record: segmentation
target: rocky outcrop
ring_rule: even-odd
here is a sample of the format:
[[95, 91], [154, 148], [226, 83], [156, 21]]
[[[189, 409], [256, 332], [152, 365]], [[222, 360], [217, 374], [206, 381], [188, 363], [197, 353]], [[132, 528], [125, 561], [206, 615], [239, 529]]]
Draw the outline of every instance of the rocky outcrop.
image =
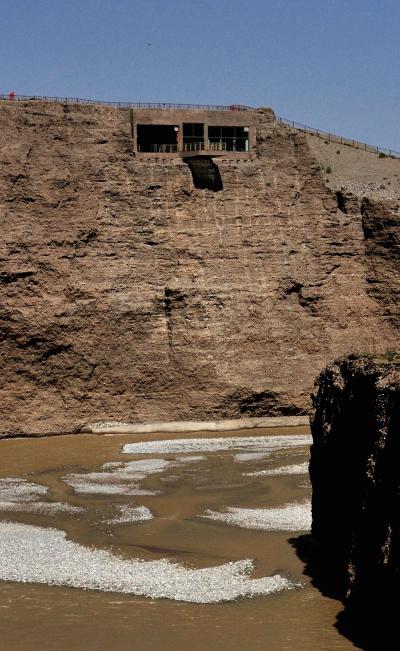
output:
[[[384, 235], [377, 210], [372, 220], [370, 207], [346, 209], [328, 187], [303, 135], [275, 122], [270, 111], [256, 113], [257, 141], [255, 159], [217, 163], [223, 184], [220, 191], [195, 188], [189, 167], [180, 159], [146, 161], [135, 156], [127, 112], [109, 107], [55, 104], [32, 101], [0, 105], [1, 144], [0, 149], [0, 338], [3, 377], [0, 388], [0, 429], [3, 434], [75, 431], [88, 422], [108, 420], [139, 422], [198, 420], [306, 413], [313, 379], [329, 360], [352, 351], [380, 352], [398, 343], [398, 305], [391, 303], [397, 280], [397, 241]], [[378, 260], [385, 258], [384, 278]]]
[[350, 358], [341, 360], [330, 366], [319, 376], [316, 385], [312, 423], [313, 444], [311, 451], [310, 474], [313, 489], [312, 506], [312, 534], [319, 546], [325, 562], [314, 575], [317, 585], [322, 586], [326, 593], [342, 598], [349, 612], [362, 611], [361, 629], [367, 630], [365, 602], [369, 602], [368, 609], [374, 611], [374, 631], [381, 635], [381, 646], [371, 648], [393, 648], [383, 644], [384, 636], [377, 623], [378, 611], [385, 610], [386, 624], [390, 623], [390, 604], [398, 604], [400, 597], [400, 470], [399, 466], [400, 446], [400, 360], [392, 353], [383, 358]]

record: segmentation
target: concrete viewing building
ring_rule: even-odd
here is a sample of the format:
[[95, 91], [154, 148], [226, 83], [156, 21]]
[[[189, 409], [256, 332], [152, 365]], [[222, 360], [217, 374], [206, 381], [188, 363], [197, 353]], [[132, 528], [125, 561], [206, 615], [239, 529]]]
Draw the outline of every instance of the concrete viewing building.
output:
[[140, 155], [167, 154], [169, 159], [171, 154], [177, 154], [181, 157], [189, 157], [199, 155], [223, 156], [243, 158], [249, 158], [254, 151], [255, 139], [255, 116], [253, 111], [232, 106], [230, 110], [153, 109], [130, 109], [130, 119], [135, 151]]

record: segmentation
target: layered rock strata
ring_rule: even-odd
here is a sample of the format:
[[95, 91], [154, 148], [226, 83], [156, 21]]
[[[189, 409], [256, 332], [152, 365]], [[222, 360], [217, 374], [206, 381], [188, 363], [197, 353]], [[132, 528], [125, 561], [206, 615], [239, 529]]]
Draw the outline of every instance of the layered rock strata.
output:
[[194, 187], [189, 166], [179, 157], [145, 160], [135, 155], [128, 112], [110, 107], [62, 105], [34, 101], [2, 104], [0, 108], [0, 293], [0, 328], [2, 363], [0, 394], [0, 429], [2, 434], [76, 431], [90, 421], [156, 422], [305, 414], [308, 408], [308, 396], [315, 375], [331, 359], [352, 351], [382, 351], [398, 343], [397, 260], [398, 205], [371, 201], [362, 209], [358, 199], [341, 201], [327, 186], [304, 135], [275, 122], [271, 111], [261, 110], [252, 117], [257, 136], [254, 159], [217, 162], [223, 187], [218, 192]]
[[[312, 508], [312, 534], [320, 546], [325, 565], [313, 574], [316, 583], [326, 591], [344, 599], [347, 607], [355, 608], [363, 601], [375, 602], [381, 610], [386, 608], [385, 617], [389, 620], [387, 602], [398, 603], [400, 593], [400, 361], [390, 361], [386, 358], [372, 360], [368, 358], [349, 358], [337, 362], [326, 369], [317, 379], [312, 424], [313, 444], [311, 450], [310, 475], [313, 489]], [[397, 360], [394, 353], [387, 358]], [[361, 620], [366, 631], [367, 622]]]

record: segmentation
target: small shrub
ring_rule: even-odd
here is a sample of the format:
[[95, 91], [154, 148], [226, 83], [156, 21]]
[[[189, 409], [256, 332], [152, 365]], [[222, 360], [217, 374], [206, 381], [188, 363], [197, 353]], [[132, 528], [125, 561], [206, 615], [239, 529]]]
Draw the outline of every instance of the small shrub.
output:
[[332, 173], [332, 169], [330, 165], [328, 165], [327, 167], [326, 165], [325, 171], [327, 174], [331, 174]]
[[336, 150], [336, 154], [340, 155], [341, 151], [340, 153], [340, 150]]
[[383, 152], [379, 152], [378, 157], [381, 158], [386, 158], [386, 154]]
[[374, 355], [372, 353], [368, 352], [361, 355], [361, 356], [368, 360], [372, 361], [374, 359]]
[[387, 349], [383, 355], [382, 357], [386, 360], [390, 362], [394, 361], [398, 356], [397, 351], [392, 349]]
[[368, 352], [363, 352], [359, 351], [361, 352], [351, 352], [346, 354], [347, 357], [351, 360], [367, 359], [369, 360], [374, 359], [374, 355], [372, 353]]

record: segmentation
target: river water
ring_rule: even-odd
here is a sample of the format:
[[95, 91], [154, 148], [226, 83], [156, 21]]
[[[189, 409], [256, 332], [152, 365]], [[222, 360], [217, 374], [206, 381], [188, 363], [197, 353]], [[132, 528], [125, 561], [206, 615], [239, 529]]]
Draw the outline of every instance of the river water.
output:
[[0, 595], [1, 650], [81, 651], [178, 650], [307, 650], [355, 648], [333, 626], [341, 604], [322, 596], [311, 584], [290, 540], [308, 532], [310, 487], [305, 469], [310, 450], [306, 428], [285, 429], [185, 436], [185, 443], [179, 442], [183, 435], [77, 435], [0, 441], [2, 463], [0, 482]]

